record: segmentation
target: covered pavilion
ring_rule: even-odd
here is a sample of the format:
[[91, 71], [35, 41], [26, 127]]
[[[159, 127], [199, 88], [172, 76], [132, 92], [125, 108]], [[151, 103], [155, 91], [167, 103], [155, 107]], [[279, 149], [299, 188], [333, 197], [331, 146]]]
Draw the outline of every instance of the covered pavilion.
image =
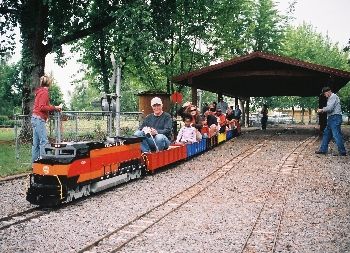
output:
[[330, 86], [334, 93], [338, 91], [350, 81], [350, 72], [340, 70], [316, 64], [309, 63], [291, 58], [263, 52], [254, 52], [249, 54], [183, 74], [172, 78], [173, 83], [183, 86], [188, 86], [192, 88], [192, 102], [197, 104], [197, 89], [199, 89], [217, 93], [219, 97], [223, 95], [236, 98], [236, 103], [238, 98], [260, 97], [279, 96], [300, 96], [304, 97], [315, 96], [319, 96], [323, 86]]

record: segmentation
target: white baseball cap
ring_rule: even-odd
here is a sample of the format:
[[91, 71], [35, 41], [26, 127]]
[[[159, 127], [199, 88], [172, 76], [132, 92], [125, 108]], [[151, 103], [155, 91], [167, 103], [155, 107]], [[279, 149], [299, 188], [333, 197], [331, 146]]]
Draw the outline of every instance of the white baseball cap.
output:
[[162, 105], [162, 101], [159, 97], [155, 97], [153, 98], [152, 98], [151, 102], [151, 106], [155, 105], [156, 104]]

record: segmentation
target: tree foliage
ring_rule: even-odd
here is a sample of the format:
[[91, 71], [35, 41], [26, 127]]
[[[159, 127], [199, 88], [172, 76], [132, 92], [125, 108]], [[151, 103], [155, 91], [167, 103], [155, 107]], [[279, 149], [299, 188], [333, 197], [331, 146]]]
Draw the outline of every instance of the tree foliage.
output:
[[[272, 1], [268, 0], [240, 0], [236, 1], [228, 0], [204, 0], [198, 1], [176, 0], [153, 0], [149, 2], [138, 0], [123, 6], [114, 12], [116, 19], [113, 27], [104, 28], [103, 32], [88, 36], [76, 45], [82, 49], [82, 61], [87, 64], [92, 78], [96, 79], [96, 87], [107, 92], [115, 88], [108, 86], [106, 75], [111, 76], [111, 64], [108, 55], [113, 54], [123, 65], [123, 76], [125, 80], [132, 79], [134, 84], [139, 82], [138, 89], [149, 90], [159, 90], [171, 92], [175, 89], [169, 81], [173, 75], [185, 72], [208, 65], [213, 61], [220, 59], [230, 58], [234, 55], [244, 54], [254, 49], [259, 50], [276, 51], [280, 46], [281, 36], [283, 32], [283, 17], [279, 15]], [[99, 9], [90, 15], [101, 15]], [[124, 82], [122, 87], [126, 85], [131, 82]], [[102, 42], [100, 33], [104, 34]], [[110, 71], [104, 70], [107, 65]]]
[[7, 115], [9, 116], [14, 114], [16, 109], [20, 108], [21, 104], [21, 100], [20, 96], [21, 90], [20, 73], [20, 69], [19, 64], [11, 64], [5, 61], [0, 61], [0, 98], [1, 104], [0, 111], [0, 115]]
[[341, 90], [339, 96], [340, 94], [341, 103], [343, 112], [347, 113], [349, 117], [350, 115], [350, 90], [349, 83], [346, 87]]
[[[350, 70], [350, 66], [348, 64], [349, 54], [341, 50], [337, 44], [332, 43], [329, 37], [317, 32], [312, 25], [305, 23], [297, 27], [289, 27], [287, 30], [282, 49], [280, 54], [290, 57], [313, 63], [335, 68], [348, 71]], [[317, 98], [293, 98], [295, 105], [305, 109], [308, 108], [316, 109], [318, 105]], [[349, 86], [345, 86], [340, 92], [341, 101], [345, 101], [343, 107], [347, 112], [349, 107], [345, 105], [350, 102], [347, 95], [349, 92]], [[326, 83], [324, 85], [329, 85], [332, 83]]]
[[282, 41], [284, 36], [285, 29], [284, 16], [280, 15], [277, 9], [273, 0], [257, 0], [257, 6], [255, 10], [254, 27], [252, 35], [253, 43], [253, 51], [262, 51], [275, 53], [278, 52], [282, 45]]
[[213, 49], [215, 58], [229, 59], [237, 55], [241, 55], [247, 53], [252, 47], [252, 35], [254, 28], [254, 0], [224, 0], [217, 7], [217, 19], [212, 28], [209, 40], [209, 49]]
[[[100, 91], [92, 85], [87, 85], [86, 82], [79, 82], [81, 83], [76, 85], [72, 95], [70, 106], [71, 110], [76, 111], [87, 111], [100, 110], [100, 107], [96, 108], [96, 105], [99, 102], [100, 98]], [[98, 102], [96, 104], [94, 102]]]
[[[43, 75], [45, 66], [45, 56], [49, 53], [53, 51], [57, 52], [59, 56], [62, 56], [61, 49], [61, 45], [71, 42], [98, 31], [114, 22], [115, 18], [111, 14], [115, 8], [119, 6], [119, 1], [108, 1], [110, 9], [107, 15], [101, 16], [97, 20], [90, 17], [94, 2], [85, 0], [69, 1], [59, 0], [55, 1], [33, 0], [28, 0], [24, 1], [18, 0], [4, 0], [0, 2], [0, 12], [5, 18], [1, 19], [0, 28], [1, 34], [7, 33], [11, 37], [16, 26], [20, 28], [22, 47], [22, 77], [23, 87], [22, 91], [23, 103], [23, 113], [29, 115], [33, 101], [33, 94], [34, 88], [38, 85], [40, 76]], [[12, 47], [1, 43], [5, 47], [1, 49], [1, 54], [8, 49], [12, 49]]]
[[344, 70], [349, 70], [350, 68], [347, 62], [349, 54], [342, 51], [337, 43], [332, 43], [329, 37], [323, 35], [315, 30], [312, 25], [304, 23], [300, 26], [296, 27], [288, 27], [284, 41], [283, 46], [280, 52], [282, 55], [309, 62]]
[[[342, 69], [347, 69], [348, 54], [339, 51], [338, 46], [331, 43], [329, 39], [315, 32], [313, 28], [307, 25], [296, 28], [286, 26], [289, 20], [287, 16], [282, 15], [278, 12], [273, 0], [138, 0], [131, 1], [103, 0], [49, 1], [39, 0], [3, 0], [0, 4], [0, 35], [5, 39], [1, 42], [0, 53], [13, 49], [11, 42], [16, 25], [20, 28], [23, 47], [22, 54], [21, 90], [23, 101], [23, 113], [29, 113], [34, 89], [38, 84], [38, 78], [44, 73], [45, 57], [49, 52], [57, 52], [57, 62], [64, 64], [64, 56], [61, 49], [62, 44], [74, 43], [73, 51], [81, 53], [81, 60], [87, 67], [86, 76], [88, 84], [95, 87], [90, 89], [77, 84], [77, 90], [73, 101], [79, 101], [79, 94], [95, 95], [97, 91], [113, 92], [115, 87], [111, 86], [112, 66], [110, 58], [111, 53], [122, 67], [123, 79], [122, 91], [126, 94], [122, 101], [122, 109], [127, 110], [135, 108], [137, 98], [133, 94], [146, 90], [165, 90], [171, 93], [176, 87], [169, 81], [172, 76], [208, 65], [212, 62], [229, 58], [256, 50], [271, 52]], [[305, 105], [304, 101], [299, 101], [295, 98], [256, 98], [256, 102], [266, 102], [272, 106], [280, 107], [294, 105]], [[295, 0], [290, 6], [291, 11]]]
[[63, 94], [59, 86], [54, 81], [50, 87], [49, 92], [50, 100], [50, 104], [55, 105], [63, 104], [63, 109], [67, 109], [66, 108], [65, 102], [63, 98]]
[[[308, 62], [322, 65], [349, 71], [350, 67], [348, 64], [349, 54], [341, 50], [337, 44], [332, 43], [329, 37], [321, 34], [314, 29], [312, 25], [305, 23], [297, 27], [289, 26], [286, 30], [282, 45], [279, 52], [282, 55]], [[268, 98], [254, 98], [253, 108], [258, 108], [262, 103], [266, 103], [271, 108], [278, 108], [283, 109], [299, 107], [303, 110], [315, 110], [318, 106], [318, 97], [272, 97]], [[340, 91], [340, 95], [344, 111], [349, 111], [350, 103], [348, 94], [350, 93], [348, 85]], [[329, 85], [332, 83], [325, 83], [324, 86]]]

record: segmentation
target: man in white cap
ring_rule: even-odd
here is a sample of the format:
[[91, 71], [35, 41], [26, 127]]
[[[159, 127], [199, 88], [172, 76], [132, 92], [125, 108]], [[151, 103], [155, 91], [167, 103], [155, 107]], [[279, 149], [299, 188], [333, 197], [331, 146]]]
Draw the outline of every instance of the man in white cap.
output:
[[142, 152], [160, 151], [168, 148], [170, 144], [172, 126], [172, 122], [171, 115], [168, 113], [163, 111], [163, 107], [162, 100], [158, 97], [154, 97], [151, 101], [151, 105], [154, 113], [148, 114], [139, 129], [134, 134], [135, 136], [144, 137], [146, 138], [142, 142], [141, 146]]

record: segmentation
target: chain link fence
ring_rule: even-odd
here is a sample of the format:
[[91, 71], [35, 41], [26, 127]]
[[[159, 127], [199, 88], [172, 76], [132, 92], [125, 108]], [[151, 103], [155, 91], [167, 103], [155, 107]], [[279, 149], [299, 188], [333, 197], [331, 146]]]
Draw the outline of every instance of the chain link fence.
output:
[[[87, 141], [92, 140], [97, 141], [101, 141], [110, 136], [115, 136], [116, 131], [114, 127], [115, 116], [112, 112], [92, 111], [65, 111], [63, 112], [50, 115], [46, 125], [49, 142]], [[15, 115], [15, 124], [14, 128], [15, 134], [15, 154], [16, 162], [22, 164], [31, 164], [32, 135], [31, 122], [31, 116], [27, 115]], [[139, 125], [142, 120], [142, 112], [124, 112], [120, 114], [120, 135], [123, 136], [132, 135]]]

